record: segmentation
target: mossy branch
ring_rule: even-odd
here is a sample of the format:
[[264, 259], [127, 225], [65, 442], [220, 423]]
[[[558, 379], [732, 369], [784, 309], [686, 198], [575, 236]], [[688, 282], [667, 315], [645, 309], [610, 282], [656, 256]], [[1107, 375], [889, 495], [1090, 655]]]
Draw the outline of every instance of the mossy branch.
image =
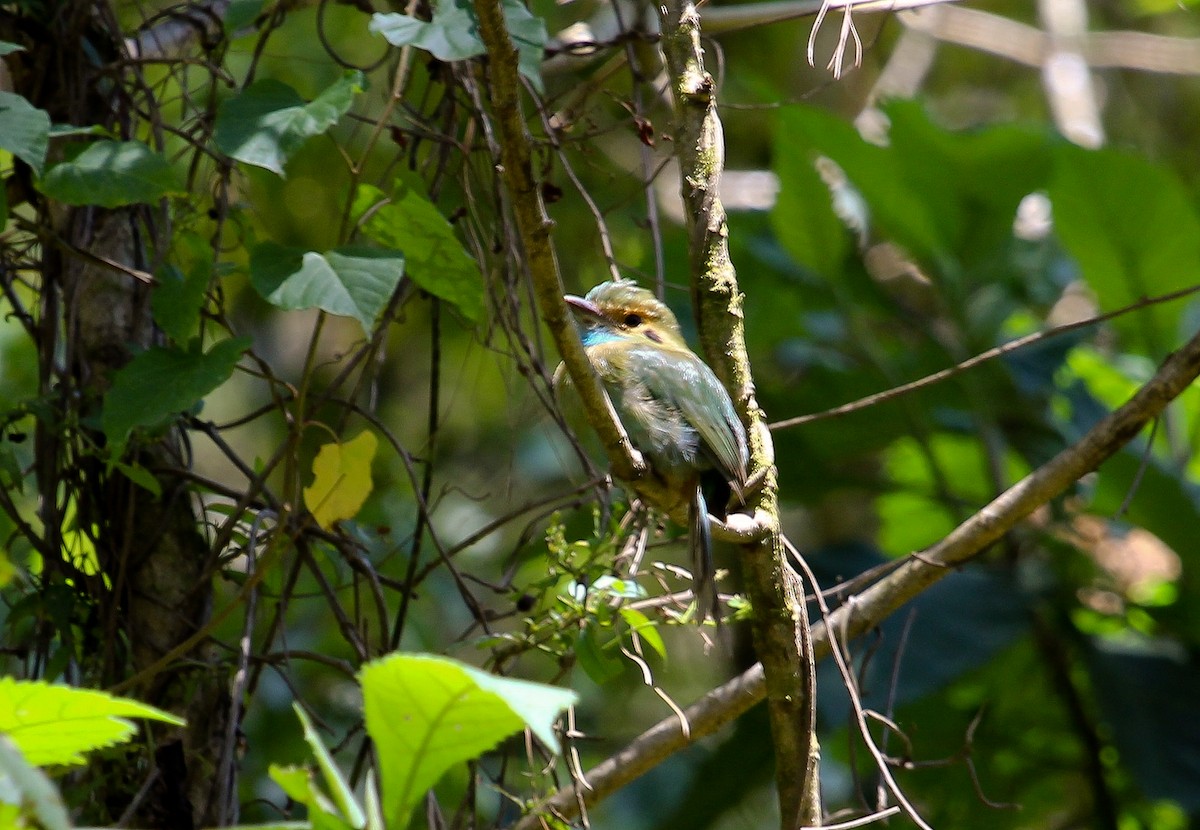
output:
[[662, 41], [675, 108], [675, 144], [681, 167], [681, 185], [689, 236], [694, 308], [705, 356], [730, 391], [741, 418], [748, 426], [751, 448], [750, 476], [763, 482], [746, 508], [766, 532], [757, 540], [741, 546], [746, 589], [754, 610], [752, 626], [756, 651], [765, 671], [783, 829], [819, 823], [821, 810], [816, 788], [819, 755], [815, 730], [814, 669], [807, 655], [808, 622], [798, 581], [788, 566], [780, 534], [777, 478], [772, 440], [757, 402], [744, 337], [743, 298], [729, 253], [726, 215], [718, 194], [724, 158], [723, 129], [717, 112], [715, 83], [705, 69], [700, 41], [700, 17], [691, 0], [668, 0], [659, 6]]

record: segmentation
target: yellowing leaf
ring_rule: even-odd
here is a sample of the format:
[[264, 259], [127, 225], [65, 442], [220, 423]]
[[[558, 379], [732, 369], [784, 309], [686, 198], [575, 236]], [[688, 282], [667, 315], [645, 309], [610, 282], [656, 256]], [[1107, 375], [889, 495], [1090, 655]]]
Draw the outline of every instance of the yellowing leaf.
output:
[[305, 488], [303, 494], [305, 505], [323, 529], [330, 529], [337, 521], [354, 517], [372, 490], [371, 464], [379, 442], [371, 431], [365, 431], [346, 443], [333, 443], [322, 446], [313, 463], [314, 480], [312, 486]]

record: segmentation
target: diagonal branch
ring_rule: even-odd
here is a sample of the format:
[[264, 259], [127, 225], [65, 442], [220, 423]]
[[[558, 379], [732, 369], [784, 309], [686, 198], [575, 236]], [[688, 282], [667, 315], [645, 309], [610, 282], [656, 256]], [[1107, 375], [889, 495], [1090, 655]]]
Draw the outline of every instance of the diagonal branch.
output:
[[[1040, 506], [1065, 492], [1070, 486], [1120, 450], [1200, 376], [1200, 332], [1163, 362], [1156, 374], [1121, 407], [1096, 424], [1085, 436], [1011, 487], [956, 528], [950, 535], [917, 557], [911, 557], [890, 574], [853, 597], [832, 613], [827, 624], [849, 639], [870, 630], [959, 565], [982, 553]], [[731, 722], [766, 697], [766, 685], [762, 664], [757, 664], [738, 677], [713, 690], [685, 710], [691, 737], [684, 737], [677, 718], [667, 718], [650, 728], [626, 747], [585, 774], [591, 789], [585, 792], [583, 800], [588, 807], [640, 776], [674, 753]], [[515, 826], [517, 830], [532, 830], [540, 826], [540, 816], [548, 812], [569, 819], [579, 814], [574, 792], [567, 790], [556, 793]], [[831, 653], [827, 626], [819, 623], [813, 630], [813, 648], [818, 659]]]
[[498, 0], [474, 0], [480, 35], [487, 49], [488, 60], [487, 73], [499, 144], [499, 170], [504, 182], [508, 204], [514, 216], [524, 250], [525, 260], [537, 299], [541, 318], [549, 328], [571, 379], [583, 402], [588, 421], [601, 440], [616, 476], [627, 481], [636, 482], [645, 478], [646, 466], [639, 452], [632, 446], [585, 353], [566, 306], [557, 258], [550, 235], [552, 224], [546, 212], [541, 190], [533, 176], [531, 157], [531, 140], [521, 110], [517, 51], [510, 36]]

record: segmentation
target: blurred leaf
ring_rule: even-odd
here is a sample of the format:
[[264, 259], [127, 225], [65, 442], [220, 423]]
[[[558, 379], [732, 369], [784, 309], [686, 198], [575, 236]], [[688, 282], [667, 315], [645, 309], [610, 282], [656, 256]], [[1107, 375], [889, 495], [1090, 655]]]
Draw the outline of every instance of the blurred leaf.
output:
[[[1028, 604], [1011, 573], [1002, 568], [973, 564], [949, 574], [880, 624], [877, 643], [868, 650], [871, 658], [861, 673], [863, 705], [881, 712], [890, 711], [889, 700], [898, 705], [924, 697], [989, 660], [1029, 630]], [[864, 544], [825, 546], [806, 557], [822, 586], [830, 586], [888, 561], [879, 552]], [[827, 727], [845, 723], [850, 709], [837, 667], [825, 662], [818, 668], [819, 716]]]
[[1044, 129], [1003, 123], [976, 130], [947, 130], [934, 123], [921, 102], [897, 99], [884, 108], [890, 122], [889, 144], [897, 166], [903, 170], [904, 181], [935, 216], [946, 246], [945, 251], [964, 263], [981, 258], [995, 259], [998, 248], [1013, 236], [1013, 222], [1023, 197], [1046, 187], [1053, 165], [1052, 143]]
[[561, 710], [578, 700], [574, 691], [495, 676], [449, 659], [425, 655], [394, 654], [364, 665], [361, 673], [366, 727], [378, 752], [384, 808], [389, 827], [398, 830], [408, 825], [414, 807], [425, 793], [453, 765], [476, 757], [527, 725], [547, 747], [558, 751], [558, 742], [551, 726]]
[[661, 657], [666, 658], [666, 648], [661, 635], [656, 626], [646, 615], [636, 609], [622, 606], [619, 610], [622, 617], [630, 628], [631, 632], [635, 633]]
[[[269, 776], [284, 792], [293, 801], [304, 806], [308, 815], [308, 821], [297, 825], [285, 823], [277, 826], [286, 827], [297, 826], [314, 830], [357, 830], [342, 820], [335, 806], [321, 790], [310, 770], [301, 767], [291, 766], [285, 767], [272, 763], [269, 768]], [[276, 826], [272, 824], [264, 826], [268, 828]], [[262, 830], [256, 826], [253, 830]]]
[[282, 176], [287, 161], [308, 139], [323, 133], [336, 123], [349, 109], [356, 94], [363, 90], [364, 76], [359, 70], [347, 70], [341, 78], [308, 103], [290, 86], [274, 79], [266, 79], [256, 82], [222, 105], [217, 115], [214, 138], [219, 149], [227, 155], [242, 162], [270, 170]]
[[616, 656], [616, 651], [607, 651], [600, 639], [601, 626], [593, 621], [588, 621], [579, 631], [575, 638], [572, 650], [580, 667], [593, 682], [601, 686], [616, 679], [623, 674], [625, 667], [623, 660]]
[[314, 481], [310, 487], [303, 488], [304, 504], [313, 515], [319, 526], [328, 530], [338, 521], [353, 518], [361, 508], [372, 488], [371, 466], [379, 441], [368, 429], [346, 443], [330, 443], [321, 447], [313, 462]]
[[286, 310], [318, 308], [333, 314], [352, 317], [359, 321], [368, 337], [372, 333], [376, 322], [406, 271], [406, 258], [400, 252], [362, 247], [344, 247], [322, 253], [287, 247], [267, 241], [255, 247], [251, 254], [250, 265], [251, 281], [257, 291], [272, 304]]
[[110, 208], [133, 204], [153, 202], [168, 194], [183, 191], [183, 182], [165, 157], [139, 141], [99, 141], [91, 144], [71, 160], [60, 162], [49, 169], [39, 183], [39, 189], [50, 197], [70, 205], [95, 205]]
[[[869, 210], [868, 225], [875, 235], [883, 234], [920, 257], [947, 250], [950, 244], [941, 231], [941, 219], [919, 197], [913, 186], [905, 180], [902, 161], [893, 150], [874, 145], [864, 140], [850, 123], [835, 115], [812, 107], [796, 106], [785, 111], [784, 135], [793, 152], [814, 162], [819, 155], [832, 160], [844, 175], [848, 185], [864, 199]], [[822, 235], [829, 233], [830, 227], [826, 216], [818, 221]], [[782, 234], [798, 232], [794, 228], [780, 229]]]
[[112, 446], [122, 447], [134, 427], [155, 425], [176, 413], [188, 410], [230, 377], [240, 357], [250, 344], [248, 338], [236, 338], [217, 343], [206, 353], [200, 351], [198, 340], [194, 341], [187, 351], [176, 348], [156, 347], [140, 354], [115, 373], [111, 387], [106, 395], [101, 420], [103, 430]]
[[[805, 151], [804, 145], [792, 140], [795, 135], [807, 129], [814, 116], [809, 112], [794, 108], [780, 110], [773, 145], [776, 151], [773, 160], [773, 169], [779, 179], [780, 190], [771, 216], [778, 240], [795, 261], [810, 268], [826, 278], [835, 278], [841, 269], [845, 257], [851, 248], [850, 232], [835, 213], [829, 189], [816, 172], [812, 153]], [[844, 137], [850, 135], [841, 121], [835, 121], [832, 129], [838, 129]]]
[[41, 681], [26, 681], [0, 676], [0, 734], [9, 737], [30, 764], [39, 766], [80, 764], [84, 762], [82, 753], [126, 741], [136, 730], [136, 725], [125, 718], [143, 718], [180, 726], [185, 722], [175, 716], [134, 700], [113, 697], [103, 692], [49, 684]]
[[6, 807], [12, 808], [7, 821], [4, 813], [0, 812], [0, 828], [23, 828], [29, 825], [17, 818], [22, 815], [32, 816], [36, 821], [36, 826], [45, 830], [70, 830], [71, 825], [69, 814], [55, 785], [42, 771], [28, 761], [14, 742], [4, 734], [0, 734], [0, 810]]
[[[41, 176], [44, 168], [51, 125], [50, 116], [44, 111], [35, 107], [21, 95], [0, 90], [0, 149], [6, 150], [27, 163], [37, 176]], [[0, 46], [9, 47], [8, 51], [0, 51], [2, 55], [22, 48], [13, 45], [0, 42]]]
[[[432, 19], [428, 22], [400, 13], [375, 13], [369, 27], [371, 32], [380, 34], [394, 46], [415, 46], [429, 52], [440, 60], [450, 62], [463, 60], [485, 54], [486, 49], [478, 33], [478, 21], [470, 0], [437, 0]], [[518, 51], [520, 72], [542, 92], [540, 69], [547, 37], [544, 20], [532, 15], [520, 0], [503, 0], [502, 7], [508, 30]]]
[[379, 189], [366, 185], [359, 186], [352, 210], [355, 217], [363, 218], [362, 231], [378, 243], [403, 252], [407, 275], [424, 290], [452, 304], [470, 321], [477, 322], [484, 316], [484, 288], [478, 265], [459, 241], [451, 225], [436, 207], [414, 187], [400, 180], [390, 201]]
[[327, 786], [333, 794], [333, 799], [341, 815], [354, 830], [361, 830], [366, 824], [366, 816], [354, 799], [353, 791], [341, 773], [318, 735], [304, 710], [298, 703], [294, 702], [293, 708], [303, 727], [305, 740], [314, 754]]
[[6, 41], [0, 41], [0, 57], [19, 51], [25, 51], [25, 48], [17, 44]]
[[[1200, 216], [1182, 184], [1171, 171], [1146, 159], [1113, 150], [1089, 151], [1066, 145], [1059, 152], [1050, 191], [1057, 237], [1077, 261], [1103, 312], [1128, 306], [1142, 298], [1194, 285], [1200, 278]], [[1179, 303], [1147, 307], [1112, 323], [1127, 333], [1135, 333], [1163, 354], [1174, 346], [1173, 337], [1180, 313]]]
[[1195, 717], [1194, 702], [1200, 698], [1200, 663], [1177, 644], [1133, 639], [1113, 640], [1092, 638], [1085, 641], [1085, 658], [1092, 675], [1092, 684], [1123, 762], [1148, 797], [1170, 799], [1178, 803], [1189, 813], [1200, 811], [1200, 721]]
[[266, 0], [232, 0], [228, 4], [222, 22], [226, 33], [232, 37], [236, 37], [241, 30], [250, 27], [261, 12]]
[[162, 488], [157, 478], [146, 468], [136, 464], [130, 464], [115, 460], [112, 465], [124, 476], [156, 497], [162, 496]]

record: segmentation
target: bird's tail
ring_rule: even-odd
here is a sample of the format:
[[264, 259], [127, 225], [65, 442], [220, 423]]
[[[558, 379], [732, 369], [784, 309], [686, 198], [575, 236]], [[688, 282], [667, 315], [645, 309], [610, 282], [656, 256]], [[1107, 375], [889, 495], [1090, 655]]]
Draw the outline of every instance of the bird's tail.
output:
[[719, 601], [715, 583], [715, 569], [713, 560], [711, 527], [708, 518], [707, 503], [702, 489], [697, 483], [689, 508], [689, 540], [692, 556], [693, 587], [697, 603], [697, 621], [701, 623], [709, 616], [719, 622]]

